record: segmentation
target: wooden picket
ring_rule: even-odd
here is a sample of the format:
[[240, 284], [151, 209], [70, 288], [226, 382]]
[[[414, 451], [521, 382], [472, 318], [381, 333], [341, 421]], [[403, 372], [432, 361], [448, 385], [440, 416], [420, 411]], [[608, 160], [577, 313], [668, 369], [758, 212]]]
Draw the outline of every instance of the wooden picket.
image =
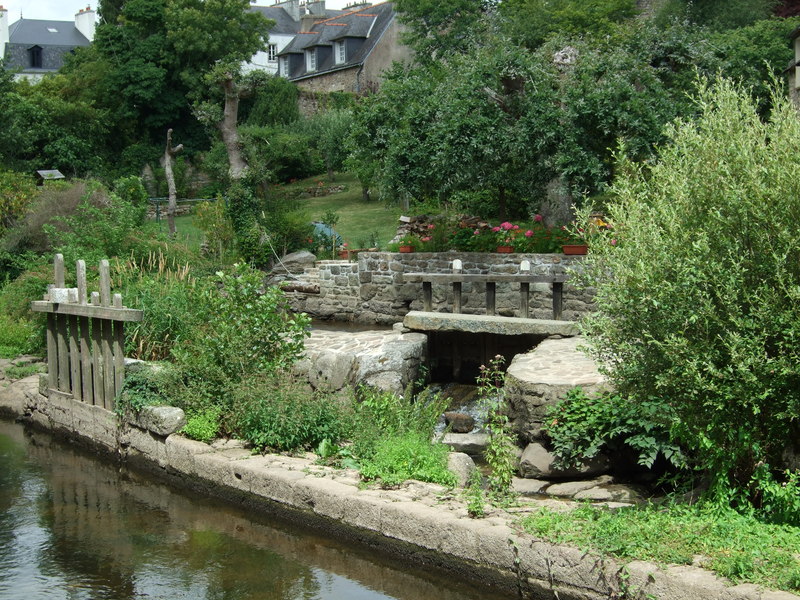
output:
[[50, 286], [43, 301], [35, 301], [30, 305], [33, 311], [47, 313], [48, 386], [50, 391], [67, 395], [84, 402], [113, 410], [115, 397], [119, 394], [124, 378], [124, 322], [141, 321], [143, 314], [141, 310], [125, 308], [120, 294], [111, 295], [109, 265], [107, 259], [99, 263], [99, 291], [88, 294], [85, 261], [79, 260], [76, 265], [77, 288], [66, 288], [63, 255], [57, 254], [54, 261], [54, 285]]

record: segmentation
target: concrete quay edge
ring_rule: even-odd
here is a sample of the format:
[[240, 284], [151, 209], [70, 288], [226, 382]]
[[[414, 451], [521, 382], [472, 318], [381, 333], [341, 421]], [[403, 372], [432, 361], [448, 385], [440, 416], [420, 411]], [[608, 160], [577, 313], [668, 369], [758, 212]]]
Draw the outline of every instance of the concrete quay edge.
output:
[[765, 590], [749, 584], [733, 586], [709, 572], [693, 566], [663, 566], [641, 561], [625, 563], [543, 541], [514, 528], [514, 514], [493, 509], [485, 519], [469, 519], [464, 503], [441, 486], [411, 481], [398, 490], [360, 489], [356, 473], [315, 465], [311, 459], [276, 455], [255, 455], [240, 447], [225, 445], [215, 447], [172, 434], [164, 437], [128, 424], [118, 427], [115, 414], [62, 397], [53, 402], [39, 393], [37, 380], [30, 378], [0, 388], [0, 415], [23, 419], [26, 423], [81, 442], [179, 484], [269, 512], [277, 512], [292, 520], [404, 557], [418, 563], [452, 572], [462, 578], [527, 599], [596, 600], [612, 598], [657, 598], [661, 600], [797, 600], [800, 596], [787, 592]]

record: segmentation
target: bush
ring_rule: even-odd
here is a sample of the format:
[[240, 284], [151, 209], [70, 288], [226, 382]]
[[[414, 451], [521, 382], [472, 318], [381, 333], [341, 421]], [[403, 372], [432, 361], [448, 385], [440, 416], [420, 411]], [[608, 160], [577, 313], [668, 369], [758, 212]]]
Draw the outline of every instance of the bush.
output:
[[[611, 227], [594, 237], [582, 281], [597, 288], [597, 312], [584, 323], [594, 353], [620, 394], [634, 402], [659, 402], [665, 414], [675, 414], [669, 437], [686, 451], [693, 467], [710, 472], [714, 497], [736, 505], [760, 504], [765, 487], [771, 485], [766, 473], [781, 480], [781, 455], [789, 440], [791, 423], [800, 417], [800, 364], [797, 341], [800, 337], [800, 262], [796, 259], [800, 250], [800, 183], [793, 168], [800, 165], [800, 121], [789, 101], [776, 94], [770, 120], [762, 122], [750, 97], [727, 80], [701, 86], [698, 101], [700, 115], [696, 122], [678, 122], [666, 132], [671, 142], [661, 148], [657, 162], [648, 167], [623, 161], [606, 214]], [[800, 494], [800, 487], [790, 485], [785, 503]], [[773, 515], [785, 512], [772, 506]], [[580, 216], [588, 221], [588, 209]]]
[[5, 229], [11, 226], [19, 217], [23, 215], [35, 197], [36, 187], [33, 178], [24, 174], [0, 170], [0, 235], [2, 235]]
[[670, 428], [674, 415], [663, 402], [650, 400], [630, 401], [616, 394], [606, 393], [590, 398], [579, 388], [575, 388], [547, 412], [545, 431], [551, 439], [554, 452], [563, 466], [570, 467], [584, 459], [592, 458], [602, 451], [618, 451], [625, 445], [637, 454], [639, 464], [651, 469], [660, 454], [676, 467], [684, 466], [685, 460], [680, 448], [670, 442]]
[[234, 394], [235, 418], [235, 428], [239, 435], [259, 450], [287, 451], [316, 448], [323, 440], [338, 442], [344, 428], [343, 409], [334, 397], [311, 392], [303, 385], [287, 376], [273, 376], [262, 377], [242, 385]]

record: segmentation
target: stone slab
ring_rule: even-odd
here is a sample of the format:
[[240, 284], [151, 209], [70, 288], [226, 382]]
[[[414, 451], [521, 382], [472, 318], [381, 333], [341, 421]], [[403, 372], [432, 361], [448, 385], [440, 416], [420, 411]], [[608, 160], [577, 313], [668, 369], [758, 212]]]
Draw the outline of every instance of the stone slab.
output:
[[404, 317], [403, 322], [404, 327], [415, 331], [455, 331], [471, 333], [485, 333], [503, 335], [576, 336], [579, 332], [577, 322], [540, 319], [530, 319], [482, 315], [441, 313], [418, 311], [411, 311]]

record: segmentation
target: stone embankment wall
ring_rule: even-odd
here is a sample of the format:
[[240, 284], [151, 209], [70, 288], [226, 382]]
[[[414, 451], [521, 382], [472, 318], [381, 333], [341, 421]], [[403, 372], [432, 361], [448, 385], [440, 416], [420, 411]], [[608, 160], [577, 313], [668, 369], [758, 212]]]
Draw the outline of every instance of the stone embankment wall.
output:
[[799, 598], [791, 593], [762, 590], [747, 584], [736, 586], [694, 566], [664, 566], [638, 561], [623, 564], [577, 548], [556, 545], [521, 532], [515, 522], [520, 513], [493, 509], [486, 519], [470, 519], [464, 501], [438, 485], [410, 482], [395, 490], [363, 489], [356, 472], [315, 465], [311, 458], [253, 454], [239, 443], [229, 441], [208, 445], [171, 433], [182, 426], [182, 410], [164, 407], [146, 411], [131, 422], [119, 422], [115, 414], [100, 407], [87, 405], [68, 396], [44, 389], [46, 381], [36, 382], [36, 376], [0, 387], [0, 414], [23, 418], [31, 424], [85, 442], [191, 488], [269, 511], [281, 506], [283, 516], [324, 530], [332, 535], [386, 548], [406, 560], [445, 569], [462, 580], [490, 585], [521, 598], [569, 598], [587, 600], [652, 597], [661, 600], [787, 600]]
[[[461, 259], [466, 274], [517, 273], [522, 260], [530, 260], [532, 273], [540, 275], [559, 275], [567, 273], [569, 267], [580, 264], [582, 257], [571, 257], [560, 254], [513, 254], [509, 255], [482, 253], [410, 253], [370, 252], [359, 254], [357, 262], [337, 261], [320, 261], [295, 277], [301, 282], [319, 286], [319, 294], [289, 292], [293, 308], [317, 318], [384, 324], [400, 321], [411, 310], [422, 310], [422, 289], [420, 283], [404, 283], [403, 274], [415, 272], [436, 273], [451, 273], [453, 259]], [[593, 309], [593, 293], [589, 290], [581, 290], [569, 284], [564, 285], [563, 320], [577, 320]], [[533, 284], [531, 290], [529, 309], [531, 318], [552, 319], [552, 293], [550, 284]], [[505, 316], [519, 316], [519, 284], [498, 283], [496, 294], [497, 315]], [[462, 310], [468, 314], [483, 314], [485, 310], [485, 284], [464, 283], [462, 289]], [[434, 312], [452, 312], [452, 292], [450, 286], [434, 285], [433, 290]]]

